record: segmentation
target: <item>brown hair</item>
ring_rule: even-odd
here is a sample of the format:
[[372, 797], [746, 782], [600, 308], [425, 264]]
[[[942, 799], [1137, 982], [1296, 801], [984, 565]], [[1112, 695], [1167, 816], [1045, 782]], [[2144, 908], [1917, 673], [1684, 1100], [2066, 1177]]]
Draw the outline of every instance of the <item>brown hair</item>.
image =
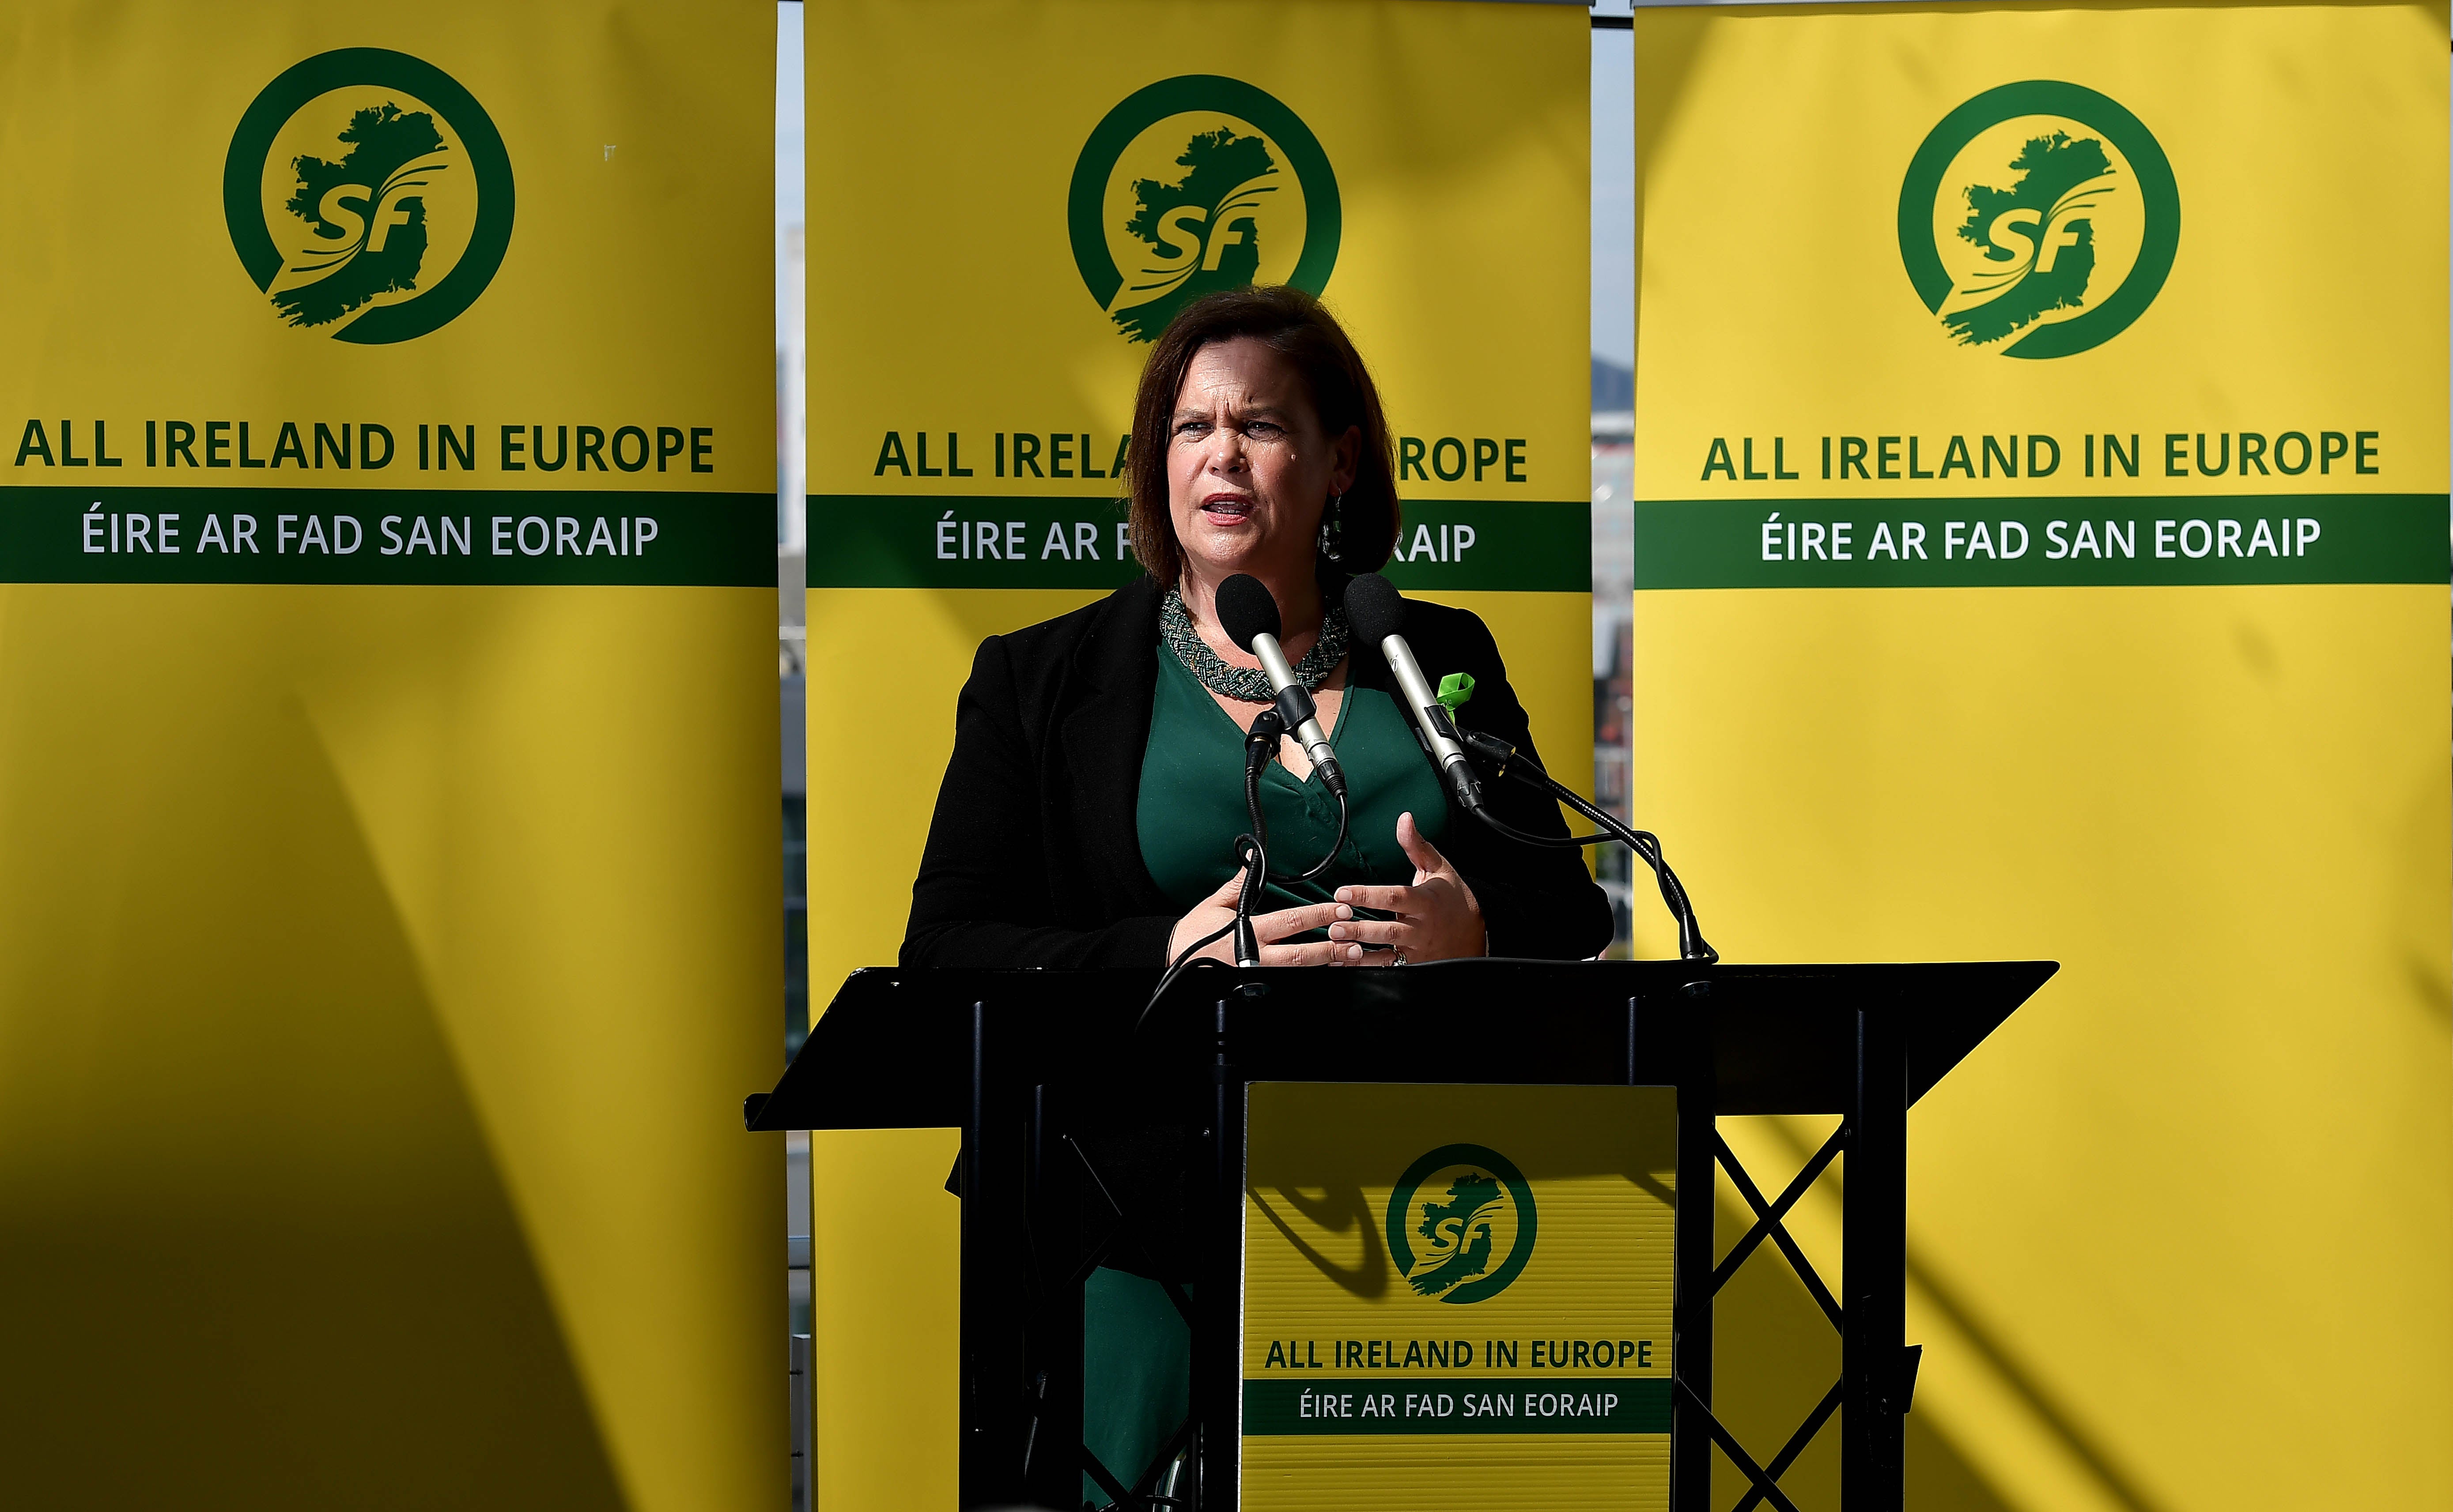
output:
[[1326, 433], [1333, 439], [1354, 427], [1362, 436], [1356, 477], [1342, 498], [1339, 557], [1320, 562], [1323, 572], [1363, 573], [1375, 570], [1387, 560], [1400, 528], [1393, 446], [1373, 380], [1347, 335], [1317, 299], [1298, 287], [1251, 287], [1211, 292], [1188, 304], [1175, 316], [1154, 346], [1138, 383], [1127, 468], [1131, 539], [1135, 555], [1153, 577], [1171, 587], [1180, 579], [1184, 559], [1170, 515], [1167, 455], [1175, 410], [1185, 376], [1195, 354], [1209, 344], [1246, 337], [1256, 339], [1291, 362], [1304, 382]]

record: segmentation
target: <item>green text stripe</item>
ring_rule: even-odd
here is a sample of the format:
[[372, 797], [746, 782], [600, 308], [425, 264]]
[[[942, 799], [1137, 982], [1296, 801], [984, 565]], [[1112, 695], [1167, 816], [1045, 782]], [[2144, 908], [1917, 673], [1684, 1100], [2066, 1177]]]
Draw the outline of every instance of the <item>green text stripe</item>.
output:
[[513, 584], [771, 587], [775, 581], [773, 496], [708, 492], [0, 487], [0, 583]]
[[1978, 498], [1953, 500], [1640, 501], [1635, 507], [1635, 585], [1638, 589], [1867, 587], [2195, 586], [2235, 584], [2445, 584], [2453, 570], [2446, 495], [2438, 493], [2147, 497]]
[[[808, 585], [812, 587], [1115, 587], [1140, 573], [1124, 536], [1125, 507], [1114, 499], [963, 495], [811, 495], [808, 500]], [[1411, 589], [1590, 591], [1588, 505], [1577, 502], [1408, 501], [1398, 556], [1384, 569], [1399, 587]]]
[[1245, 1381], [1243, 1432], [1246, 1437], [1311, 1435], [1647, 1434], [1668, 1433], [1671, 1422], [1670, 1383], [1666, 1378], [1537, 1380], [1519, 1377], [1398, 1383], [1367, 1380], [1306, 1381], [1277, 1378]]

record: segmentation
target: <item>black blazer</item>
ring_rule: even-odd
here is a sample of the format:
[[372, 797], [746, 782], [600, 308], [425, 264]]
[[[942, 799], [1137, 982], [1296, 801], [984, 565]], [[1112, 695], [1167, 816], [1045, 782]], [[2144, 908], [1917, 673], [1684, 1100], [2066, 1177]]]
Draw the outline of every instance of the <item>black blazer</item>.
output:
[[[913, 906], [899, 960], [906, 966], [1160, 967], [1180, 912], [1159, 888], [1142, 860], [1137, 830], [1138, 792], [1155, 690], [1161, 588], [1147, 575], [1096, 604], [982, 645], [958, 703], [956, 737], [913, 890]], [[1491, 954], [1572, 959], [1598, 955], [1612, 939], [1611, 908], [1575, 852], [1512, 844], [1452, 808], [1444, 851], [1468, 884], [1482, 907]], [[1459, 720], [1533, 753], [1526, 722], [1487, 628], [1472, 612], [1411, 600], [1405, 633], [1429, 676], [1468, 671], [1477, 685]], [[1515, 827], [1554, 836], [1566, 834], [1557, 805], [1512, 782], [1489, 786], [1491, 806]], [[1361, 647], [1347, 662], [1350, 684], [1396, 693], [1382, 658]]]

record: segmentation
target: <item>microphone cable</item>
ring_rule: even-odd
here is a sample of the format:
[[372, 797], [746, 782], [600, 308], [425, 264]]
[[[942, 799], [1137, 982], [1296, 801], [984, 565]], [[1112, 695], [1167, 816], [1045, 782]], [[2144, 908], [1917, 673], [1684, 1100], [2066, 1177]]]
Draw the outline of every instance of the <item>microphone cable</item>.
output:
[[[1138, 1037], [1158, 1003], [1185, 971], [1195, 965], [1225, 965], [1229, 964], [1197, 956], [1199, 951], [1239, 930], [1248, 931], [1251, 911], [1262, 896], [1268, 875], [1266, 817], [1260, 800], [1259, 782], [1269, 762], [1276, 758], [1278, 742], [1288, 730], [1282, 710], [1272, 706], [1262, 710], [1246, 732], [1245, 791], [1251, 832], [1236, 837], [1235, 862], [1246, 869], [1234, 920], [1188, 945], [1171, 961], [1136, 1019], [1133, 1033]], [[1349, 838], [1350, 805], [1346, 792], [1331, 786], [1339, 810], [1337, 836], [1326, 853], [1296, 879], [1308, 882], [1325, 874], [1337, 861]]]
[[1548, 848], [1575, 848], [1614, 840], [1628, 846], [1653, 871], [1658, 888], [1679, 929], [1681, 959], [1708, 963], [1717, 961], [1720, 953], [1704, 939], [1688, 894], [1666, 861], [1657, 835], [1631, 827], [1554, 779], [1538, 763], [1500, 740], [1482, 731], [1462, 731], [1466, 750], [1497, 777], [1506, 777], [1566, 804], [1582, 816], [1605, 827], [1603, 832], [1585, 836], [1546, 837], [1520, 830], [1497, 817], [1486, 806], [1472, 808], [1473, 815], [1493, 830], [1519, 843]]
[[1298, 881], [1312, 881], [1322, 876], [1336, 863], [1347, 841], [1350, 811], [1346, 793], [1330, 789], [1337, 802], [1339, 815], [1337, 834], [1331, 846], [1318, 862], [1298, 875]]
[[1197, 954], [1241, 927], [1248, 928], [1249, 907], [1257, 894], [1253, 879], [1266, 870], [1266, 846], [1252, 834], [1238, 835], [1235, 846], [1237, 863], [1246, 868], [1234, 919], [1184, 947], [1170, 962], [1136, 1019], [1132, 1034], [1138, 1037], [1160, 1000], [1189, 966], [1225, 966], [1230, 964]]
[[1137, 1039], [1143, 1031], [1153, 1009], [1187, 968], [1195, 965], [1223, 967], [1228, 965], [1214, 958], [1198, 956], [1198, 952], [1228, 934], [1234, 926], [1231, 923], [1187, 946], [1168, 966], [1139, 1014], [1132, 1030], [1132, 1037]]
[[1195, 964], [1225, 965], [1211, 958], [1199, 958], [1197, 953], [1230, 934], [1236, 936], [1239, 955], [1249, 945], [1251, 958], [1256, 964], [1258, 948], [1250, 934], [1250, 915], [1265, 887], [1267, 874], [1266, 827], [1258, 784], [1286, 728], [1284, 718], [1274, 706], [1258, 714], [1246, 735], [1245, 793], [1252, 831], [1236, 837], [1233, 859], [1244, 871], [1233, 917], [1227, 924], [1185, 946], [1171, 961], [1136, 1019], [1133, 1033], [1138, 1038], [1154, 1007], [1184, 971]]
[[1245, 746], [1245, 793], [1251, 831], [1237, 841], [1237, 859], [1245, 867], [1233, 925], [1235, 961], [1238, 965], [1258, 965], [1258, 946], [1249, 921], [1267, 883], [1266, 824], [1258, 786], [1287, 726], [1277, 708], [1265, 708], [1247, 728]]
[[[1400, 688], [1400, 703], [1409, 715], [1419, 744], [1439, 773], [1452, 802], [1502, 837], [1540, 848], [1572, 849], [1614, 840], [1629, 846], [1653, 871], [1665, 901], [1678, 923], [1683, 959], [1714, 962], [1719, 954], [1703, 939], [1689, 898], [1665, 861], [1657, 836], [1631, 828], [1554, 780], [1534, 762], [1502, 740], [1457, 726], [1444, 703], [1433, 693], [1402, 632], [1407, 606], [1396, 587], [1379, 573], [1365, 573], [1348, 581], [1344, 601], [1356, 636], [1379, 647]], [[1546, 793], [1601, 826], [1604, 832], [1580, 836], [1545, 837], [1517, 829], [1490, 810], [1474, 771], [1475, 763]]]
[[1339, 821], [1338, 833], [1332, 846], [1319, 862], [1300, 875], [1298, 880], [1314, 880], [1325, 874], [1339, 857], [1346, 842], [1349, 817], [1347, 799], [1340, 793], [1337, 797], [1339, 808]]
[[[1273, 706], [1262, 709], [1247, 731], [1246, 742], [1246, 793], [1248, 814], [1255, 835], [1266, 852], [1266, 823], [1259, 793], [1259, 783], [1270, 761], [1276, 757], [1278, 742], [1289, 732], [1282, 710]], [[1346, 792], [1337, 787], [1328, 787], [1338, 806], [1339, 821], [1335, 840], [1321, 859], [1296, 876], [1297, 881], [1312, 881], [1322, 876], [1336, 863], [1348, 839], [1351, 809]]]

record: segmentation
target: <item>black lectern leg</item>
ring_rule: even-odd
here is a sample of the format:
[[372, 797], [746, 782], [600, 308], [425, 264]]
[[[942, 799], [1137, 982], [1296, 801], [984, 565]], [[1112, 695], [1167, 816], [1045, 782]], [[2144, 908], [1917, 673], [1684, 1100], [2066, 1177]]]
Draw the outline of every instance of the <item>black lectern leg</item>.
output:
[[1844, 1512], [1899, 1512], [1904, 1499], [1905, 1234], [1906, 1144], [1906, 1061], [1904, 1019], [1896, 1011], [1860, 1009], [1857, 1015], [1857, 1067], [1844, 1224], [1845, 1265], [1843, 1312], [1844, 1438], [1842, 1495]]
[[1708, 1409], [1712, 1392], [1717, 1080], [1713, 1062], [1712, 1013], [1706, 994], [1689, 987], [1685, 995], [1685, 1010], [1677, 1015], [1676, 1075], [1678, 1132], [1672, 1363], [1675, 1375], [1694, 1397], [1674, 1397], [1671, 1451], [1671, 1506], [1675, 1512], [1708, 1512], [1711, 1498], [1712, 1439]]
[[1011, 1257], [1014, 1237], [1025, 1230], [1027, 1157], [1025, 1111], [995, 1085], [989, 1007], [981, 1002], [972, 1005], [970, 1102], [967, 1110], [959, 1176], [963, 1200], [961, 1220], [962, 1302], [959, 1494], [963, 1506], [1009, 1504], [1022, 1495], [1023, 1444], [1030, 1423], [1030, 1401], [1026, 1383], [1023, 1301]]
[[1025, 1346], [1029, 1415], [1021, 1450], [1023, 1504], [1054, 1507], [1078, 1506], [1082, 1473], [1084, 1347], [1084, 1261], [1079, 1249], [1087, 1207], [1095, 1200], [1103, 1211], [1114, 1208], [1104, 1193], [1086, 1192], [1086, 1180], [1095, 1180], [1070, 1133], [1081, 1115], [1067, 1088], [1034, 1086], [1027, 1142], [1028, 1249], [1033, 1276]]
[[1005, 1183], [1000, 1152], [991, 1148], [994, 1125], [988, 1097], [986, 1004], [973, 1004], [971, 1015], [970, 1084], [958, 1173], [963, 1201], [961, 1226], [962, 1359], [959, 1452], [960, 1500], [965, 1506], [985, 1502], [996, 1494], [1001, 1417], [989, 1387], [1007, 1379], [1000, 1368], [1007, 1351], [1000, 1347], [1007, 1317], [993, 1259], [997, 1222], [990, 1212]]
[[[1198, 1424], [1194, 1512], [1230, 1512], [1238, 1503], [1240, 1440], [1242, 1263], [1246, 1090], [1241, 1071], [1227, 1053], [1229, 1015], [1241, 997], [1217, 1002], [1207, 1149], [1208, 1192], [1195, 1224], [1201, 1260], [1192, 1344], [1193, 1412]], [[1255, 985], [1237, 989], [1242, 993], [1266, 994], [1267, 987]]]

